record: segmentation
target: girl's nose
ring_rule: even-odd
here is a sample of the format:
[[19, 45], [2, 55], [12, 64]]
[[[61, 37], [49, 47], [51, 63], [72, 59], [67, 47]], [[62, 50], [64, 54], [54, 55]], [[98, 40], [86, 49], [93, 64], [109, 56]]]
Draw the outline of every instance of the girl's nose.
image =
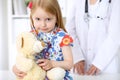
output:
[[41, 21], [41, 26], [44, 27], [46, 26], [46, 22], [45, 21]]

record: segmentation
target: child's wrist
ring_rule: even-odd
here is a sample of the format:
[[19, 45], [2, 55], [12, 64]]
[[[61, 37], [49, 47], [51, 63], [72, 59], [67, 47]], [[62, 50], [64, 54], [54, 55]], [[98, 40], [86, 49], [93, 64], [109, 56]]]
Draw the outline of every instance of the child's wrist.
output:
[[50, 68], [54, 68], [55, 67], [54, 62], [56, 61], [52, 60], [51, 61], [51, 65], [52, 67]]

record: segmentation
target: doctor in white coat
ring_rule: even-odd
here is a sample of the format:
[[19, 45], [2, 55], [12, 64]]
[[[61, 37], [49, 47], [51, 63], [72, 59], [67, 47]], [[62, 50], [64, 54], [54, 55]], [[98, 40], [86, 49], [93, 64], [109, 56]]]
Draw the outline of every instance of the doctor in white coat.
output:
[[94, 75], [100, 73], [118, 73], [118, 60], [118, 55], [120, 52], [120, 0], [79, 0], [73, 0], [73, 5], [68, 9], [70, 9], [67, 15], [66, 24], [66, 28], [69, 34], [73, 37], [74, 41], [73, 53], [74, 61], [74, 66], [73, 70], [79, 74], [83, 74]]

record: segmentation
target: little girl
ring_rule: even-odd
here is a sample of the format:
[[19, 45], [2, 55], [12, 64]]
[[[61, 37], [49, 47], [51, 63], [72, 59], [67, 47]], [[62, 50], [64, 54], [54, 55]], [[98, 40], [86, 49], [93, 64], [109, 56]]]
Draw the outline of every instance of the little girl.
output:
[[[73, 60], [71, 48], [73, 40], [66, 32], [66, 31], [63, 24], [62, 17], [59, 5], [58, 4], [57, 0], [33, 0], [32, 3], [30, 18], [32, 23], [32, 30], [33, 28], [36, 32], [36, 36], [37, 34], [38, 39], [43, 40], [47, 45], [48, 43], [49, 47], [48, 51], [44, 54], [44, 58], [42, 59], [37, 60], [38, 65], [41, 67], [46, 71], [56, 67], [60, 67], [64, 69], [66, 72], [64, 79], [65, 80], [73, 80], [69, 73], [69, 70], [72, 68], [73, 64]], [[23, 72], [18, 70], [16, 67], [16, 66], [13, 67], [13, 72], [20, 78], [22, 78], [27, 74]]]

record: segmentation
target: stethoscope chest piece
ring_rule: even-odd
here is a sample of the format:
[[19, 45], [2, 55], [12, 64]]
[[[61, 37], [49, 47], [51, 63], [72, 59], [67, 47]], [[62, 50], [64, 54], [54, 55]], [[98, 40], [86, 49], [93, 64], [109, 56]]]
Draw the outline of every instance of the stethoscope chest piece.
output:
[[[85, 0], [85, 4], [84, 15], [84, 21], [88, 23], [89, 22], [90, 14], [89, 16], [89, 12], [88, 8], [89, 10], [88, 4], [88, 0]], [[99, 15], [95, 17], [98, 19], [103, 20], [105, 18], [101, 18]], [[108, 0], [109, 5], [111, 2], [111, 0]], [[99, 0], [100, 3], [102, 0]]]
[[89, 21], [89, 15], [90, 14], [86, 13], [84, 15], [84, 21], [88, 23]]

